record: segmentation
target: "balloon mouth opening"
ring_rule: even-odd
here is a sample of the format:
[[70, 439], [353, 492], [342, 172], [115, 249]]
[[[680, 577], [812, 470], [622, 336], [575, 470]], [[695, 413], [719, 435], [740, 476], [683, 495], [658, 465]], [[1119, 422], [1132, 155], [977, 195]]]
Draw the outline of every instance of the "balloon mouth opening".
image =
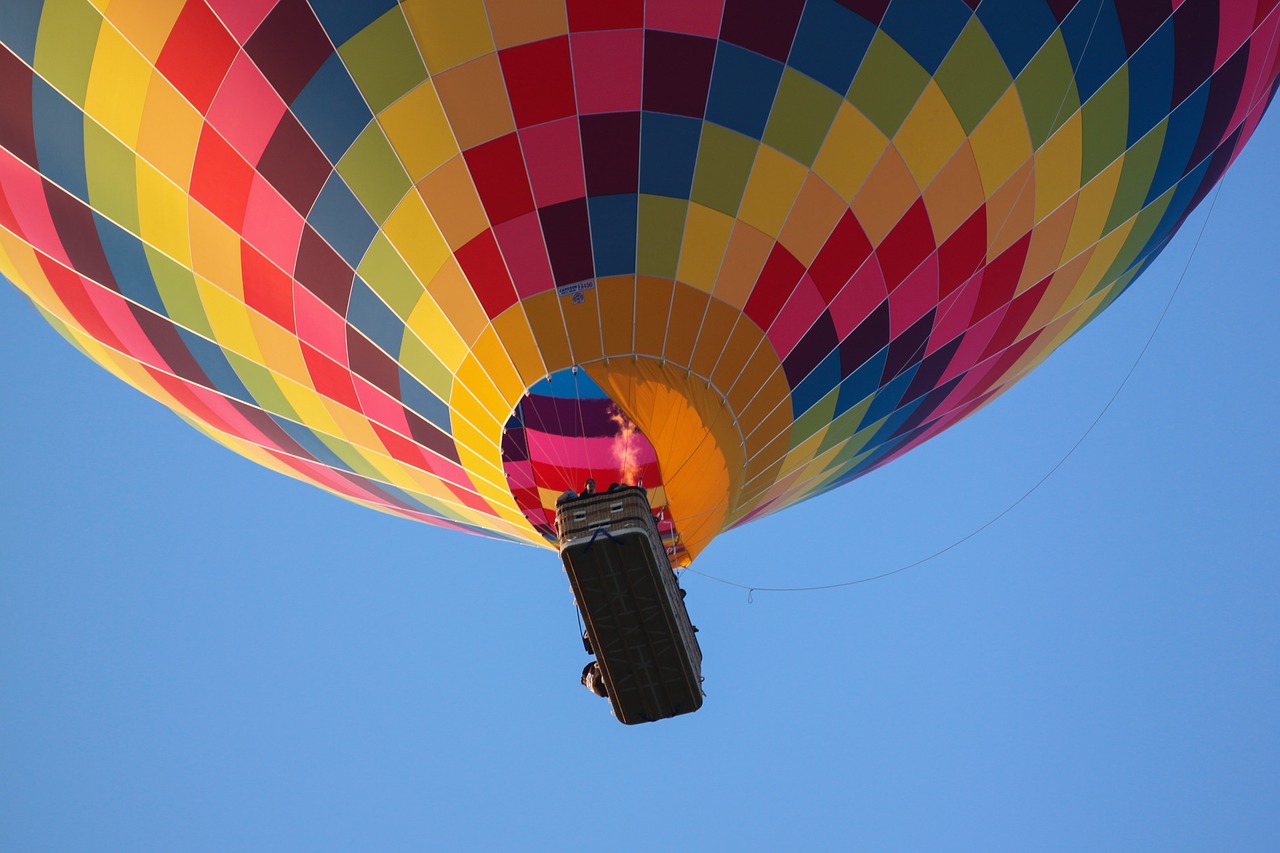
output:
[[558, 371], [531, 386], [518, 402], [503, 428], [502, 465], [508, 487], [522, 515], [544, 539], [555, 545], [555, 501], [566, 491], [583, 491], [588, 478], [601, 490], [613, 484], [645, 487], [661, 533], [674, 561], [681, 556], [680, 537], [670, 511], [657, 449], [632, 418], [585, 370], [576, 366]]

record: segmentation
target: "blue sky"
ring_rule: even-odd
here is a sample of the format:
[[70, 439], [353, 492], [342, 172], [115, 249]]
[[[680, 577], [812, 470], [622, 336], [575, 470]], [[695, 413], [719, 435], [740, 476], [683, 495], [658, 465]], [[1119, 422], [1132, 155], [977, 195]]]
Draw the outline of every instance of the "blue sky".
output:
[[[553, 553], [450, 534], [371, 512], [257, 467], [216, 446], [76, 353], [7, 285], [0, 287], [6, 479], [0, 502], [0, 851], [402, 850], [585, 846], [903, 850], [1274, 850], [1280, 848], [1280, 576], [1280, 454], [1276, 442], [1280, 243], [1276, 228], [1280, 120], [1270, 115], [1230, 173], [1166, 321], [1124, 391], [1091, 435], [1043, 487], [991, 527], [930, 563], [883, 580], [823, 593], [754, 594], [690, 574], [688, 603], [704, 649], [707, 702], [695, 716], [625, 728], [576, 682], [584, 660], [567, 582]], [[840, 490], [720, 538], [694, 567], [749, 586], [811, 585], [858, 578], [909, 563], [961, 539], [1009, 506], [1063, 457], [1105, 405], [1145, 342], [1184, 267], [1209, 203], [1203, 204], [1159, 262], [1112, 308], [1003, 399], [909, 456]]]

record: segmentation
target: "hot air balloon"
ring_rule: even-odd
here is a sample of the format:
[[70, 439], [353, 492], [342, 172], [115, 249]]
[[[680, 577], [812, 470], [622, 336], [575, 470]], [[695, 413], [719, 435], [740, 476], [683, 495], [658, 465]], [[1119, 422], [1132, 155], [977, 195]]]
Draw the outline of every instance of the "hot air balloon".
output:
[[687, 566], [719, 533], [846, 483], [894, 459], [988, 404], [1117, 298], [1161, 250], [1247, 142], [1277, 88], [1280, 16], [1275, 0], [620, 0], [375, 0], [15, 0], [0, 17], [0, 270], [60, 333], [104, 367], [237, 453], [363, 505], [442, 527], [553, 547], [556, 498], [588, 481], [643, 486], [674, 564]]

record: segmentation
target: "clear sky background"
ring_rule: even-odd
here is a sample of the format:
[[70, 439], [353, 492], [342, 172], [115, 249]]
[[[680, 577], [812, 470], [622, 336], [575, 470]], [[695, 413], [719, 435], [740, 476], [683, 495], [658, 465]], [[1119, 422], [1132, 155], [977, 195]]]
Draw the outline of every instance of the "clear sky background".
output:
[[[1280, 307], [1280, 116], [1270, 116], [1229, 175], [1167, 319], [1120, 397], [1082, 445], [1040, 489], [989, 528], [929, 563], [885, 579], [827, 592], [754, 594], [688, 573], [683, 581], [704, 652], [706, 704], [696, 715], [626, 728], [576, 682], [584, 657], [569, 589], [555, 553], [439, 531], [372, 512], [260, 468], [215, 445], [72, 350], [7, 283], [0, 286], [4, 479], [0, 503], [0, 851], [380, 851], [501, 848], [975, 850], [1280, 850], [1280, 456], [1275, 435]], [[1123, 298], [1013, 391], [950, 432], [867, 478], [718, 539], [694, 568], [750, 586], [812, 585], [873, 575], [918, 560], [974, 532], [1032, 487], [1087, 430], [1137, 357], [1185, 266], [1210, 202], [1205, 201], [1157, 264]]]

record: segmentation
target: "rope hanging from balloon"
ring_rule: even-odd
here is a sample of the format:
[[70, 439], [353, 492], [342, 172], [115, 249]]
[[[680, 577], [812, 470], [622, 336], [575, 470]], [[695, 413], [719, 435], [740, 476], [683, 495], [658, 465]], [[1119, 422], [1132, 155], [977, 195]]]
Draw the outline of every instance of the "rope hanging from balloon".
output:
[[[980, 534], [1011, 512], [1038, 490], [1059, 470], [1084, 442], [1111, 408], [1145, 356], [1164, 321], [1186, 277], [1217, 203], [1225, 179], [1215, 186], [1209, 206], [1188, 256], [1169, 296], [1143, 346], [1113, 393], [1087, 428], [1059, 460], [1035, 483], [1001, 511], [967, 534], [936, 551], [912, 562], [878, 574], [830, 584], [788, 587], [769, 587], [745, 584], [709, 574], [690, 567], [683, 570], [722, 584], [746, 590], [748, 603], [754, 603], [754, 592], [800, 592], [823, 591], [858, 585], [886, 578], [920, 566], [942, 556]], [[1101, 10], [1101, 3], [1086, 41], [1086, 51], [1093, 36]], [[1251, 102], [1255, 102], [1263, 79], [1259, 78], [1254, 85]], [[1268, 50], [1272, 47], [1278, 34], [1273, 32], [1268, 44]]]
[[1127, 385], [1146, 354], [1163, 323], [1186, 277], [1214, 210], [1222, 185], [1220, 181], [1213, 193], [1207, 212], [1181, 271], [1151, 331], [1133, 362], [1110, 397], [1086, 429], [1059, 460], [1029, 488], [998, 513], [965, 535], [942, 548], [914, 561], [883, 572], [846, 581], [818, 585], [778, 587], [742, 583], [707, 573], [694, 568], [685, 568], [682, 573], [691, 573], [715, 582], [747, 591], [747, 604], [754, 603], [754, 592], [812, 592], [825, 591], [854, 586], [890, 577], [920, 566], [940, 557], [979, 535], [1002, 519], [1036, 492], [1067, 462], [1099, 424]]

